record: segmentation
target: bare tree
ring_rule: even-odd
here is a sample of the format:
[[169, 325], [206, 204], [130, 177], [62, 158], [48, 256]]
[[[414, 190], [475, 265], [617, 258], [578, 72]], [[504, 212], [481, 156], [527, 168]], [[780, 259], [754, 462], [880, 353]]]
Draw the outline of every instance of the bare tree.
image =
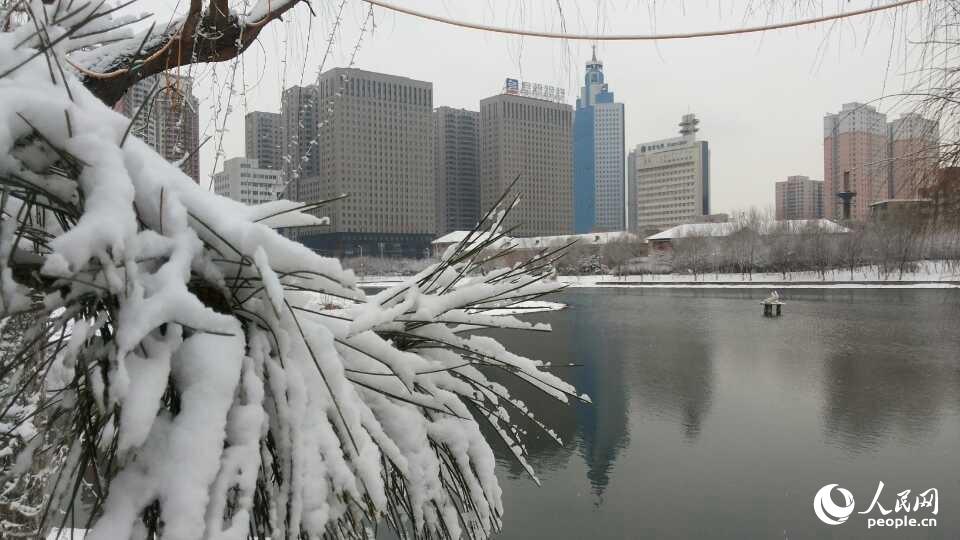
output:
[[786, 224], [774, 223], [769, 228], [764, 238], [769, 265], [772, 270], [781, 273], [782, 278], [786, 279], [787, 273], [797, 269], [798, 265], [796, 235]]
[[682, 238], [674, 239], [672, 243], [674, 271], [686, 271], [692, 274], [695, 281], [707, 269], [711, 254], [711, 244], [708, 237], [698, 232], [693, 232]]
[[810, 264], [811, 268], [817, 272], [821, 280], [825, 280], [827, 270], [833, 265], [833, 251], [829, 235], [826, 229], [813, 222], [804, 227], [801, 234], [804, 259]]
[[838, 235], [838, 260], [849, 272], [850, 281], [854, 279], [854, 274], [856, 269], [863, 264], [865, 245], [867, 236], [865, 224], [859, 223], [847, 223], [848, 233]]
[[644, 251], [644, 246], [636, 236], [625, 234], [611, 240], [604, 244], [600, 251], [601, 258], [604, 265], [611, 269], [617, 275], [623, 275], [624, 269], [624, 265], [642, 255]]

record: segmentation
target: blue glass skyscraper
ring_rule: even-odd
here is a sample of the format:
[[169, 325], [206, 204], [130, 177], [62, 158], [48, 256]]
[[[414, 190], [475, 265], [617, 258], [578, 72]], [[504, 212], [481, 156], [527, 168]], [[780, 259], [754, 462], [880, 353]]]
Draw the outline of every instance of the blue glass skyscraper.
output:
[[592, 58], [586, 65], [584, 83], [576, 106], [574, 124], [574, 231], [579, 234], [597, 231], [610, 231], [625, 230], [624, 111], [624, 104], [614, 102], [614, 96], [604, 81], [603, 63], [597, 60], [595, 46]]

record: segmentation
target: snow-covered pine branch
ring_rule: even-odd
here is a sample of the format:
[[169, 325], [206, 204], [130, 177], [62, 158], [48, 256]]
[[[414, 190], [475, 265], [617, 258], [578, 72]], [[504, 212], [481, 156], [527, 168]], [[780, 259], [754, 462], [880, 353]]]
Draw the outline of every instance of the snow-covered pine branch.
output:
[[[401, 285], [368, 297], [357, 288], [354, 273], [277, 234], [270, 226], [319, 224], [286, 200], [252, 208], [205, 191], [128, 131], [129, 121], [109, 108], [66, 70], [63, 18], [32, 16], [49, 7], [33, 1], [28, 23], [0, 32], [0, 293], [2, 317], [26, 313], [35, 322], [19, 350], [0, 359], [2, 447], [18, 453], [0, 479], [7, 485], [32, 471], [43, 488], [35, 514], [42, 532], [51, 527], [89, 529], [88, 540], [163, 537], [169, 539], [371, 537], [379, 522], [396, 530], [401, 538], [483, 538], [499, 528], [503, 511], [493, 452], [480, 427], [485, 423], [530, 473], [518, 420], [556, 436], [503, 386], [487, 379], [492, 370], [562, 401], [588, 399], [536, 361], [512, 354], [490, 338], [466, 334], [467, 330], [492, 326], [541, 332], [549, 328], [486, 313], [557, 290], [549, 252], [516, 266], [484, 274], [481, 265], [505, 250], [500, 225], [517, 198], [505, 197], [465, 242], [448, 250], [442, 260]], [[331, 310], [321, 299], [339, 297], [346, 307]]]

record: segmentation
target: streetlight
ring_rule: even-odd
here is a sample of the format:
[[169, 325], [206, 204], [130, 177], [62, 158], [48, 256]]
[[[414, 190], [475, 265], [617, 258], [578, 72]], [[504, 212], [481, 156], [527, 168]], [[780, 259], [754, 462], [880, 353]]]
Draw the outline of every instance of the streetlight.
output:
[[362, 277], [364, 273], [363, 262], [362, 245], [359, 245], [355, 246], [359, 249], [360, 267], [360, 276]]

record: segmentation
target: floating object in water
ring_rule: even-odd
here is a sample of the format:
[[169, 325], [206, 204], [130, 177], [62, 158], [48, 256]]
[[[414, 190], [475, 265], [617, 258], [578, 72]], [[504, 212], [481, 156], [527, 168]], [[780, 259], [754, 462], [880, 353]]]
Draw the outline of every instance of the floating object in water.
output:
[[778, 292], [774, 290], [770, 295], [761, 302], [763, 306], [763, 315], [767, 317], [777, 317], [781, 316], [784, 303], [780, 298]]

